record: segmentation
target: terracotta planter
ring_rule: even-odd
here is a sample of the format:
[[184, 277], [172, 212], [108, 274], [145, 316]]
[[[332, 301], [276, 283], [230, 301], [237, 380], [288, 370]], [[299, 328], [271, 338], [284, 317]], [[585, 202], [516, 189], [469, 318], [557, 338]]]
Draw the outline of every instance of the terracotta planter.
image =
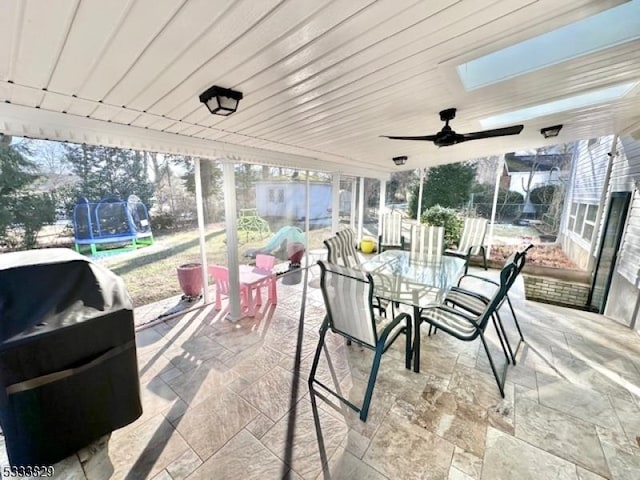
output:
[[185, 296], [190, 297], [195, 297], [200, 295], [202, 291], [202, 267], [200, 263], [189, 263], [177, 267], [178, 280], [181, 288]]

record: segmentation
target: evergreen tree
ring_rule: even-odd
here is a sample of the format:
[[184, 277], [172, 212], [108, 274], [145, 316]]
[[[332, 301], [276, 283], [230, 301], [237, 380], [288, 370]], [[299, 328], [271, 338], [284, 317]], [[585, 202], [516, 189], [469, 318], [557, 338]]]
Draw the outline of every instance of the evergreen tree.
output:
[[72, 172], [80, 179], [76, 189], [76, 197], [85, 197], [93, 202], [109, 196], [116, 196], [124, 200], [131, 194], [136, 194], [149, 209], [151, 205], [154, 187], [149, 181], [146, 167], [147, 163], [141, 152], [101, 146], [82, 145], [69, 145], [65, 147], [67, 159], [71, 165]]
[[[222, 203], [221, 199], [222, 173], [218, 163], [208, 159], [200, 159], [200, 165], [201, 181], [202, 185], [203, 207], [205, 222], [211, 222], [216, 220], [218, 216], [217, 212], [222, 210], [222, 208], [215, 208]], [[181, 165], [187, 171], [182, 177], [187, 190], [195, 195], [195, 178], [194, 167], [195, 163], [193, 158], [189, 156], [183, 157], [173, 157], [173, 162]]]
[[[422, 208], [422, 212], [435, 205], [439, 205], [449, 208], [459, 208], [465, 205], [469, 199], [471, 190], [475, 177], [475, 166], [470, 163], [453, 163], [430, 168], [423, 185]], [[411, 192], [412, 193], [408, 208], [410, 216], [415, 218], [417, 211], [419, 189], [419, 185], [417, 184], [412, 187]]]
[[19, 146], [11, 145], [11, 137], [1, 135], [0, 142], [0, 242], [11, 247], [20, 246], [24, 248], [32, 248], [36, 246], [38, 233], [44, 224], [53, 222], [55, 215], [55, 210], [52, 200], [47, 194], [37, 193], [30, 187], [39, 178], [35, 164], [23, 155]]
[[254, 182], [259, 179], [259, 174], [253, 165], [244, 163], [243, 164], [237, 165], [235, 169], [236, 186], [238, 209], [247, 208], [255, 208], [255, 187]]

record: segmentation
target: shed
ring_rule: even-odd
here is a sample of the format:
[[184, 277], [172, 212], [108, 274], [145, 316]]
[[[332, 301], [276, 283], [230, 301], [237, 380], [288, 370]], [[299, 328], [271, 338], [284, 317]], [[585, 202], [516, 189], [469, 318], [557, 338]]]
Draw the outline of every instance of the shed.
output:
[[[305, 219], [305, 196], [306, 182], [293, 180], [256, 181], [256, 202], [257, 214], [262, 217], [286, 218], [295, 221], [301, 221]], [[328, 182], [311, 181], [309, 192], [310, 198], [310, 223], [316, 224], [329, 225], [331, 220], [332, 185]]]

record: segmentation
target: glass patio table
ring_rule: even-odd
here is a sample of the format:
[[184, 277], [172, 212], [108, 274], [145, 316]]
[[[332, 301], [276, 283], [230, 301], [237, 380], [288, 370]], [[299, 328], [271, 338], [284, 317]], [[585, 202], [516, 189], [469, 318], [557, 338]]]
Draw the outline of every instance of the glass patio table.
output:
[[412, 256], [411, 252], [399, 250], [388, 250], [373, 257], [360, 265], [361, 269], [371, 274], [374, 281], [374, 295], [390, 302], [404, 304], [413, 308], [413, 340], [412, 344], [413, 370], [419, 373], [420, 365], [420, 318], [422, 310], [441, 305], [445, 295], [458, 279], [464, 270], [464, 259], [451, 256], [440, 256], [434, 261], [428, 261], [423, 258]]

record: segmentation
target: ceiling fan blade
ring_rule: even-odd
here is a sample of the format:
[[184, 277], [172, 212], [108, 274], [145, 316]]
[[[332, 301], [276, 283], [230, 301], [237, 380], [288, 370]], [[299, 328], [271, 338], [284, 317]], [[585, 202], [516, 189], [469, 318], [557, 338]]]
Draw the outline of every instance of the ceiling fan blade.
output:
[[476, 132], [461, 134], [463, 141], [467, 141], [472, 140], [489, 138], [503, 136], [515, 135], [520, 134], [523, 129], [523, 125], [516, 125], [513, 126], [495, 129]]
[[436, 137], [436, 135], [428, 135], [424, 136], [382, 136], [382, 137], [390, 139], [405, 140], [413, 140], [430, 141], [434, 141]]

